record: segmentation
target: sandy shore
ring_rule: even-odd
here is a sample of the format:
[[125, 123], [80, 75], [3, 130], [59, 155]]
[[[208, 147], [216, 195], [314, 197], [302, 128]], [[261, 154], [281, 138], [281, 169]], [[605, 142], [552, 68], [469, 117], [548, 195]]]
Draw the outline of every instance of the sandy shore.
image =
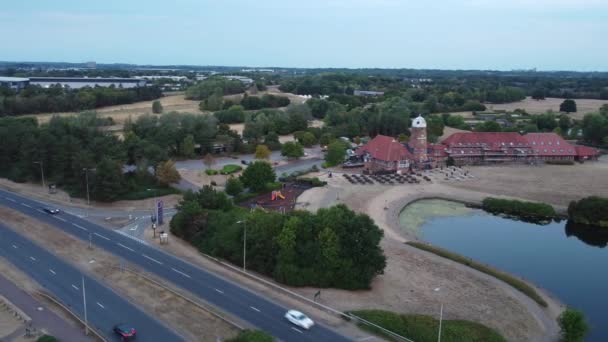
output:
[[546, 165], [535, 167], [519, 166], [471, 167], [466, 169], [471, 176], [466, 179], [447, 179], [442, 175], [434, 174], [432, 183], [423, 183], [416, 185], [352, 185], [342, 177], [339, 170], [335, 170], [333, 178], [321, 177], [329, 183], [326, 187], [309, 189], [298, 198], [298, 207], [312, 211], [339, 203], [344, 203], [354, 210], [368, 214], [385, 233], [385, 237], [381, 243], [387, 258], [386, 272], [374, 281], [372, 290], [353, 292], [323, 289], [325, 302], [344, 310], [374, 308], [410, 313], [437, 315], [439, 303], [444, 303], [444, 313], [448, 319], [466, 319], [476, 321], [497, 329], [510, 341], [553, 341], [558, 339], [559, 329], [555, 320], [563, 307], [559, 301], [541, 289], [537, 288], [549, 304], [549, 308], [542, 308], [526, 296], [505, 283], [464, 266], [408, 246], [402, 243], [415, 237], [404, 232], [399, 225], [399, 214], [408, 203], [425, 198], [438, 198], [479, 204], [487, 196], [511, 198], [551, 203], [558, 211], [564, 211], [570, 201], [589, 195], [608, 195], [608, 161], [604, 159], [598, 162], [565, 166]]

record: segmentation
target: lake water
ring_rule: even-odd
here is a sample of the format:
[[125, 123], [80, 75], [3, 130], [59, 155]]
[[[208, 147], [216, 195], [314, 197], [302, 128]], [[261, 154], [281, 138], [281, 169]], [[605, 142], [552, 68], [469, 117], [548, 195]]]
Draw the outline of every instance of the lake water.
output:
[[584, 312], [592, 330], [585, 341], [608, 341], [608, 247], [608, 234], [601, 235], [590, 233], [586, 230], [567, 225], [565, 221], [543, 225], [538, 225], [495, 216], [478, 209], [470, 209], [459, 203], [439, 200], [426, 200], [413, 203], [402, 211], [400, 218], [402, 228], [422, 240], [522, 277], [546, 289], [566, 304]]

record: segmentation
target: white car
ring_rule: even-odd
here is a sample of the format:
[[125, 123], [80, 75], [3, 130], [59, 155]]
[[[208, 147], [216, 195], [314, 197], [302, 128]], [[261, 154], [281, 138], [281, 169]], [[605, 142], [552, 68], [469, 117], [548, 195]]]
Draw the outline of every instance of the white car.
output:
[[308, 317], [302, 313], [298, 311], [294, 310], [290, 310], [285, 314], [285, 318], [292, 323], [300, 327], [308, 330], [309, 329], [314, 325], [314, 322]]

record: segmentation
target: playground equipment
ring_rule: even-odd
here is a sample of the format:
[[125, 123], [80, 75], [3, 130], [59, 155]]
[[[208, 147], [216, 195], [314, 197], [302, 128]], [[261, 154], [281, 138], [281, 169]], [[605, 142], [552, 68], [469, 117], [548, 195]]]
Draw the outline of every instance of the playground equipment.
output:
[[271, 198], [272, 201], [274, 201], [279, 198], [284, 199], [285, 199], [284, 195], [280, 192], [282, 191], [272, 191]]

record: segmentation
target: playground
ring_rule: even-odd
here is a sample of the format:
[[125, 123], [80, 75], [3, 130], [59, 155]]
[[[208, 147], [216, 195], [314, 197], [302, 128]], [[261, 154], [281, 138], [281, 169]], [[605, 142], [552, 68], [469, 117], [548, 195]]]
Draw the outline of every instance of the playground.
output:
[[284, 183], [282, 189], [259, 195], [247, 200], [239, 204], [241, 206], [252, 209], [272, 210], [282, 212], [290, 211], [294, 210], [297, 197], [312, 186], [309, 185], [294, 183]]

